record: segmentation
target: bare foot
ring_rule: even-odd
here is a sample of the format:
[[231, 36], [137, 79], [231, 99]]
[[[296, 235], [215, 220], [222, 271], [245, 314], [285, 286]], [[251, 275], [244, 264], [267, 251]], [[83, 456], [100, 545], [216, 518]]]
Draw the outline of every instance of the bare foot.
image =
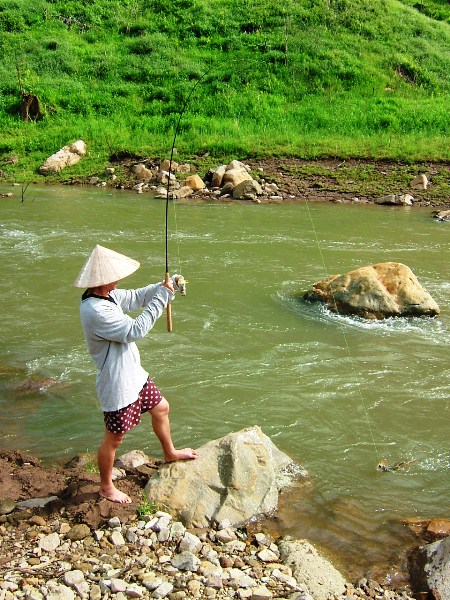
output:
[[185, 449], [176, 450], [171, 454], [166, 454], [164, 457], [165, 462], [173, 462], [179, 460], [192, 460], [198, 458], [198, 455], [196, 451], [190, 448], [183, 448]]
[[119, 490], [114, 486], [110, 488], [106, 489], [99, 489], [99, 495], [104, 498], [112, 502], [119, 503], [128, 504], [132, 503], [132, 499], [127, 495]]

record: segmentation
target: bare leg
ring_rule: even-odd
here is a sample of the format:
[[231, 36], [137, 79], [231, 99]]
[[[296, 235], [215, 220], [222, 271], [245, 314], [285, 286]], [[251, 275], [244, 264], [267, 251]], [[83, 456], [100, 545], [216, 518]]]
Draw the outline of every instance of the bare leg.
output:
[[164, 397], [159, 404], [154, 408], [150, 412], [152, 419], [152, 427], [161, 444], [163, 450], [165, 462], [170, 462], [178, 460], [183, 460], [196, 459], [198, 456], [196, 451], [190, 448], [186, 448], [179, 450], [175, 449], [172, 441], [170, 428], [169, 415], [169, 404]]
[[119, 433], [115, 434], [105, 429], [105, 434], [98, 451], [98, 464], [101, 478], [99, 494], [103, 497], [113, 502], [120, 503], [131, 503], [132, 501], [130, 497], [116, 488], [113, 483], [112, 478], [112, 472], [116, 451], [126, 434]]

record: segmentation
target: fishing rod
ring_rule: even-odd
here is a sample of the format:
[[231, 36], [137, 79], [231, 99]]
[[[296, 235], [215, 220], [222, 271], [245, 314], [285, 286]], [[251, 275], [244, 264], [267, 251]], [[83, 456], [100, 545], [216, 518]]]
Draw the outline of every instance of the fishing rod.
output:
[[[168, 235], [169, 208], [170, 190], [170, 185], [171, 179], [173, 158], [176, 140], [183, 115], [197, 86], [213, 67], [209, 66], [207, 70], [202, 74], [192, 87], [183, 104], [180, 112], [176, 126], [170, 155], [168, 175], [165, 214], [165, 283], [168, 283], [170, 278], [169, 269]], [[167, 309], [167, 331], [172, 333], [172, 323], [171, 304], [168, 302]]]

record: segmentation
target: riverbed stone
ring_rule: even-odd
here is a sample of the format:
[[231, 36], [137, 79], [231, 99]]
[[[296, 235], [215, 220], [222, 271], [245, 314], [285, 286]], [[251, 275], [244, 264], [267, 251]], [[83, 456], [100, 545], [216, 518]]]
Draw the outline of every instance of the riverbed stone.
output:
[[173, 557], [170, 562], [176, 568], [183, 571], [188, 571], [195, 572], [199, 569], [201, 562], [199, 558], [191, 552], [185, 550]]
[[193, 554], [197, 554], [202, 546], [202, 541], [195, 535], [189, 532], [186, 532], [181, 540], [178, 548], [182, 551], [186, 550], [193, 553]]
[[67, 532], [66, 536], [68, 540], [75, 541], [79, 541], [84, 539], [89, 536], [91, 532], [89, 527], [83, 523], [79, 523], [81, 524], [76, 524]]
[[156, 599], [164, 598], [171, 593], [174, 588], [174, 587], [170, 582], [166, 581], [153, 590], [152, 595], [151, 593], [152, 598], [158, 598]]
[[7, 498], [3, 499], [0, 499], [0, 515], [4, 515], [9, 514], [14, 511], [16, 507], [16, 503], [14, 500]]
[[226, 169], [226, 165], [222, 165], [217, 168], [216, 168], [212, 174], [211, 181], [211, 186], [216, 188], [221, 187], [224, 173], [225, 173]]
[[233, 198], [238, 199], [243, 199], [257, 195], [261, 195], [263, 192], [260, 184], [256, 181], [251, 178], [238, 183], [233, 189], [232, 194]]
[[74, 591], [70, 588], [64, 585], [58, 585], [49, 591], [46, 597], [47, 600], [75, 600], [75, 595]]
[[136, 469], [140, 466], [149, 463], [150, 460], [147, 454], [140, 450], [135, 449], [128, 452], [119, 456], [115, 462], [115, 466], [120, 469], [131, 470]]
[[60, 537], [58, 533], [54, 532], [41, 538], [39, 542], [39, 548], [44, 551], [48, 552], [52, 552], [57, 549], [61, 542]]
[[328, 600], [329, 597], [336, 597], [345, 593], [347, 582], [342, 575], [327, 559], [320, 555], [315, 547], [305, 540], [295, 540], [287, 537], [279, 542], [280, 555], [283, 562], [292, 568], [293, 574], [296, 580], [304, 583], [315, 600]]

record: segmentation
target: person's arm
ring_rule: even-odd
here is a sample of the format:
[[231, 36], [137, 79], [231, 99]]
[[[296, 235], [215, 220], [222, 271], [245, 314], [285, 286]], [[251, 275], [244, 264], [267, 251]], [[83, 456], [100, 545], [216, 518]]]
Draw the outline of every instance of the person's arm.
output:
[[[129, 343], [142, 338], [152, 329], [157, 320], [162, 314], [168, 303], [173, 299], [173, 295], [171, 291], [165, 287], [158, 284], [156, 292], [152, 295], [148, 304], [138, 317], [134, 319], [127, 315], [122, 313], [114, 304], [107, 302], [102, 305], [101, 311], [97, 311], [95, 322], [92, 329], [94, 334], [100, 338], [122, 343]], [[116, 294], [110, 293], [116, 300]], [[146, 300], [144, 293], [142, 301]], [[147, 288], [140, 288], [144, 290]]]
[[123, 289], [116, 289], [110, 292], [111, 297], [117, 302], [125, 313], [128, 313], [148, 305], [152, 300], [161, 290], [161, 283], [151, 284], [141, 288], [129, 290]]

